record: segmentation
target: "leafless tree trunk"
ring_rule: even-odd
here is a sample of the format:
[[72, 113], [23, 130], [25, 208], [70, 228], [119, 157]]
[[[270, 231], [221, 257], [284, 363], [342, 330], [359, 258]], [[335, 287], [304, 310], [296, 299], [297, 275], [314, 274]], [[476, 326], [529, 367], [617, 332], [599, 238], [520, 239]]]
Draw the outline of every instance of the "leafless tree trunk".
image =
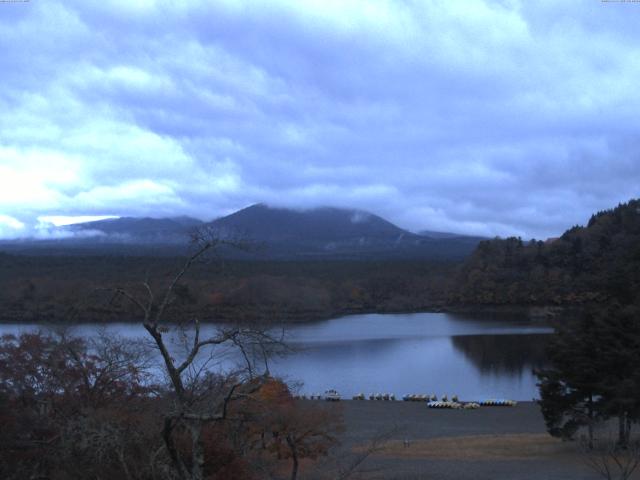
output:
[[291, 453], [292, 459], [292, 469], [290, 479], [292, 480], [296, 480], [298, 471], [299, 463], [297, 448], [297, 446], [290, 435], [286, 435], [286, 441]]
[[[201, 232], [194, 236], [195, 251], [186, 260], [179, 271], [170, 281], [162, 296], [157, 299], [147, 278], [143, 283], [146, 298], [140, 298], [125, 288], [115, 288], [115, 294], [126, 299], [138, 308], [143, 315], [142, 324], [152, 339], [162, 358], [174, 398], [174, 407], [165, 416], [162, 434], [166, 449], [178, 477], [183, 480], [202, 480], [205, 475], [205, 453], [202, 438], [203, 428], [212, 423], [227, 420], [230, 403], [240, 399], [248, 398], [260, 388], [268, 373], [268, 366], [264, 375], [256, 376], [256, 367], [248, 352], [248, 347], [257, 348], [262, 354], [260, 361], [267, 365], [267, 356], [275, 350], [284, 351], [285, 347], [281, 337], [277, 338], [262, 330], [239, 327], [220, 329], [211, 337], [201, 338], [201, 328], [199, 319], [194, 319], [192, 339], [183, 361], [179, 362], [172, 357], [163, 333], [168, 331], [163, 319], [167, 309], [175, 299], [175, 288], [192, 266], [208, 252], [213, 251], [218, 245], [231, 242], [220, 240], [209, 234]], [[235, 345], [245, 359], [247, 378], [242, 376], [229, 376], [220, 383], [221, 391], [215, 394], [205, 385], [201, 389], [198, 384], [205, 372], [195, 366], [196, 359], [205, 347], [213, 348], [225, 344]], [[177, 431], [187, 431], [191, 440], [191, 454], [188, 463], [174, 441]], [[187, 373], [196, 371], [192, 378], [187, 378]]]

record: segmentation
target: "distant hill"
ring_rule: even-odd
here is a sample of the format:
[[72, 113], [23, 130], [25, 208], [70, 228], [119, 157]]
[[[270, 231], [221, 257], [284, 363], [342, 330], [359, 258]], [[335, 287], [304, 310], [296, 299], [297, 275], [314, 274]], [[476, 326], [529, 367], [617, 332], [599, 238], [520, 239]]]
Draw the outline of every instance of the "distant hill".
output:
[[479, 240], [466, 240], [456, 237], [453, 241], [429, 238], [409, 232], [376, 215], [360, 210], [332, 208], [328, 207], [304, 210], [295, 210], [270, 207], [263, 204], [257, 204], [211, 222], [210, 226], [226, 235], [249, 239], [261, 246], [263, 254], [273, 257], [322, 258], [462, 258], [471, 252]]
[[348, 242], [356, 238], [359, 243], [381, 241], [401, 241], [403, 236], [419, 237], [400, 228], [376, 215], [364, 211], [333, 208], [320, 208], [305, 210], [296, 210], [270, 207], [263, 204], [257, 204], [211, 222], [214, 227], [244, 231], [252, 238], [263, 241], [274, 242], [301, 242], [305, 243]]
[[626, 304], [635, 303], [640, 307], [640, 200], [632, 200], [613, 209], [595, 213], [586, 226], [576, 226], [568, 230], [560, 237], [551, 241], [536, 241], [524, 242], [518, 238], [497, 239], [480, 242], [477, 248], [465, 263], [459, 274], [451, 300], [455, 303], [498, 305], [505, 304], [576, 305], [615, 300]]
[[82, 223], [58, 228], [53, 239], [0, 243], [0, 249], [7, 251], [65, 254], [77, 252], [87, 253], [166, 254], [175, 254], [188, 243], [191, 231], [204, 226], [222, 238], [243, 240], [254, 247], [248, 253], [229, 248], [222, 248], [221, 255], [234, 258], [283, 259], [407, 259], [413, 258], [459, 260], [470, 254], [481, 239], [442, 233], [437, 237], [419, 235], [405, 230], [372, 213], [354, 209], [324, 208], [297, 210], [270, 207], [263, 204], [257, 204], [208, 223], [189, 217], [161, 218], [135, 218], [127, 217]]
[[87, 222], [61, 227], [62, 230], [72, 233], [82, 233], [89, 234], [84, 236], [90, 236], [93, 232], [97, 238], [108, 242], [149, 243], [159, 243], [166, 244], [183, 243], [188, 240], [188, 233], [205, 223], [197, 219], [185, 216], [168, 218], [146, 218], [125, 217]]
[[205, 223], [190, 217], [182, 216], [170, 218], [144, 218], [124, 217], [67, 225], [51, 229], [47, 238], [30, 238], [14, 240], [0, 240], [0, 251], [17, 254], [36, 255], [124, 255], [147, 256], [174, 256], [183, 252], [190, 239], [189, 232]]

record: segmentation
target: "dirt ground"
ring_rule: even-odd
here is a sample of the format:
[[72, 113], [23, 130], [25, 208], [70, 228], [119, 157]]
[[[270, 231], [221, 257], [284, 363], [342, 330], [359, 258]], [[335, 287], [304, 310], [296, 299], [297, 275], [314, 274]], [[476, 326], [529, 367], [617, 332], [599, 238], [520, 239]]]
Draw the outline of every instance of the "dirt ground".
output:
[[367, 451], [372, 440], [382, 436], [386, 438], [377, 451], [369, 456], [359, 469], [364, 472], [350, 477], [364, 479], [397, 479], [488, 480], [501, 479], [524, 480], [595, 480], [603, 477], [587, 465], [586, 457], [576, 442], [562, 442], [548, 435], [538, 406], [530, 402], [523, 402], [514, 407], [483, 407], [477, 410], [442, 410], [428, 409], [424, 403], [371, 401], [344, 401], [327, 407], [341, 410], [346, 426], [337, 455], [357, 454]]

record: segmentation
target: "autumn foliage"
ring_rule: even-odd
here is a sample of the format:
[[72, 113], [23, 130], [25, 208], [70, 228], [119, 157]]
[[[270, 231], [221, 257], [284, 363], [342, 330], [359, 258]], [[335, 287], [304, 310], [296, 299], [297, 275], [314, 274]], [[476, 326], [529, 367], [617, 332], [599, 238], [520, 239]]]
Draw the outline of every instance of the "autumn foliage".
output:
[[[121, 339], [99, 338], [90, 341], [75, 337], [38, 333], [28, 333], [20, 336], [3, 336], [0, 342], [0, 478], [11, 480], [32, 478], [58, 480], [96, 478], [118, 478], [134, 480], [179, 478], [174, 471], [161, 435], [163, 415], [172, 403], [171, 391], [160, 383], [154, 383], [147, 366], [145, 351]], [[334, 434], [340, 429], [340, 418], [320, 407], [301, 404], [294, 400], [286, 384], [274, 379], [267, 379], [250, 395], [232, 405], [227, 419], [206, 425], [202, 432], [205, 456], [204, 479], [260, 479], [266, 472], [291, 478], [291, 470], [298, 467], [300, 460], [325, 455], [336, 442]], [[190, 441], [187, 430], [177, 430], [175, 435], [177, 448], [185, 458], [189, 458]]]

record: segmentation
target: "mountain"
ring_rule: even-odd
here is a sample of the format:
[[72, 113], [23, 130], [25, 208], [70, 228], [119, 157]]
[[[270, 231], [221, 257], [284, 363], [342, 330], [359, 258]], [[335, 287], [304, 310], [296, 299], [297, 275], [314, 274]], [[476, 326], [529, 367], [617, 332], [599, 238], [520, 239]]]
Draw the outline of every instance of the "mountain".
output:
[[9, 253], [31, 255], [101, 255], [174, 256], [184, 251], [184, 247], [189, 241], [191, 231], [205, 223], [197, 219], [182, 216], [170, 218], [143, 218], [125, 217], [87, 222], [51, 228], [44, 237], [10, 240], [0, 240], [0, 250]]
[[263, 204], [257, 204], [211, 222], [212, 227], [225, 231], [233, 231], [243, 234], [252, 239], [272, 243], [289, 243], [316, 245], [326, 248], [345, 244], [368, 245], [379, 243], [410, 241], [420, 239], [417, 235], [412, 234], [377, 216], [364, 211], [333, 208], [319, 208], [307, 210], [295, 210], [269, 207]]
[[250, 240], [260, 246], [263, 255], [281, 258], [460, 258], [469, 254], [480, 240], [461, 240], [457, 236], [453, 241], [429, 238], [406, 231], [378, 216], [362, 210], [331, 208], [327, 207], [304, 210], [297, 210], [270, 207], [263, 204], [256, 204], [228, 216], [213, 221], [208, 225], [225, 236]]
[[67, 254], [76, 252], [91, 253], [109, 252], [142, 255], [174, 255], [189, 242], [190, 232], [199, 227], [206, 227], [219, 237], [229, 240], [239, 240], [250, 245], [249, 251], [242, 251], [229, 247], [223, 247], [220, 252], [225, 257], [252, 259], [428, 259], [462, 259], [471, 253], [481, 239], [442, 233], [439, 238], [419, 235], [403, 229], [374, 214], [362, 210], [331, 208], [327, 207], [303, 210], [279, 208], [256, 204], [208, 223], [189, 217], [161, 218], [136, 218], [126, 217], [89, 222], [60, 227], [54, 231], [51, 239], [0, 243], [4, 251], [23, 252], [34, 250], [43, 253]]

